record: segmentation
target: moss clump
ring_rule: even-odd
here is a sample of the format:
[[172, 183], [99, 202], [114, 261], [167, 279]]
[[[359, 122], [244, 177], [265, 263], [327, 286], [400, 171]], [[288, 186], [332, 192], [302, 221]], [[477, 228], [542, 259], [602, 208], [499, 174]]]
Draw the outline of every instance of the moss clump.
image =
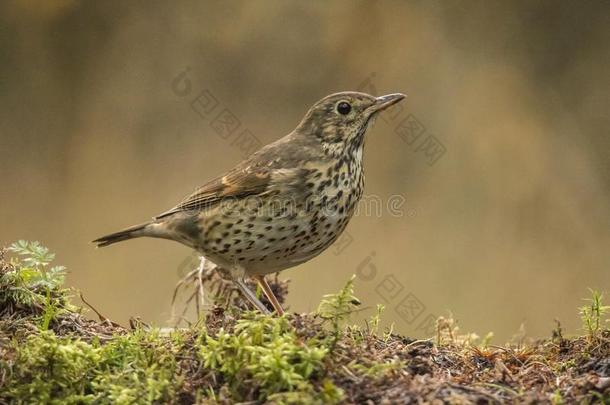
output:
[[[104, 320], [96, 322], [81, 316], [80, 309], [69, 305], [70, 291], [62, 287], [62, 268], [50, 268], [51, 254], [39, 245], [23, 242], [11, 247], [14, 257], [7, 259], [3, 250], [0, 257], [0, 403], [148, 404], [153, 403], [229, 403], [253, 401], [257, 403], [405, 403], [442, 401], [452, 403], [575, 403], [610, 403], [610, 334], [601, 295], [596, 293], [582, 314], [586, 336], [566, 339], [558, 326], [552, 339], [502, 347], [475, 345], [472, 336], [461, 336], [451, 319], [442, 319], [438, 324], [437, 345], [430, 340], [415, 341], [389, 332], [376, 331], [382, 307], [365, 328], [348, 324], [348, 318], [358, 305], [351, 280], [339, 294], [326, 296], [316, 313], [271, 317], [244, 310], [238, 305], [216, 306], [202, 319], [186, 328], [167, 331], [147, 327], [140, 322], [128, 329]], [[220, 297], [225, 304], [236, 298]]]
[[255, 316], [248, 319], [240, 319], [230, 332], [220, 328], [215, 337], [205, 334], [201, 342], [200, 353], [204, 366], [222, 373], [230, 384], [238, 389], [243, 382], [251, 379], [259, 382], [262, 394], [269, 394], [280, 391], [291, 390], [306, 385], [310, 376], [321, 369], [322, 361], [328, 352], [315, 338], [301, 342], [286, 318], [272, 318], [264, 316]]
[[60, 337], [49, 331], [31, 335], [23, 342], [17, 343], [13, 347], [15, 355], [7, 371], [11, 372], [1, 396], [18, 403], [151, 403], [157, 401], [165, 402], [175, 397], [175, 388], [178, 382], [173, 380], [176, 370], [176, 359], [171, 346], [167, 345], [154, 334], [138, 332], [129, 335], [119, 336], [105, 344], [95, 340], [89, 343], [76, 338]]

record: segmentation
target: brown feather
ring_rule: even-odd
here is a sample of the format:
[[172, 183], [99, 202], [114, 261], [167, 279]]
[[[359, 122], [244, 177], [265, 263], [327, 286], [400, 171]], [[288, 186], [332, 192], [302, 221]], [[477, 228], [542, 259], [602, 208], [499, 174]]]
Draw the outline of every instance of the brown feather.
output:
[[224, 176], [214, 179], [198, 189], [173, 208], [155, 217], [155, 219], [163, 218], [178, 212], [202, 210], [213, 206], [228, 198], [241, 198], [249, 196], [261, 194], [267, 191], [271, 178], [269, 169], [258, 167], [254, 169], [250, 166], [243, 168], [237, 167]]

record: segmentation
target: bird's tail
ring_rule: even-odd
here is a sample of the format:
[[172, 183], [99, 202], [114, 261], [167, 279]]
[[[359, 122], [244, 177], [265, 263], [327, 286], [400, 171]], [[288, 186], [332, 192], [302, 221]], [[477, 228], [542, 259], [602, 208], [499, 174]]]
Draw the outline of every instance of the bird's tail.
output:
[[152, 225], [151, 221], [143, 224], [136, 225], [114, 233], [101, 237], [93, 241], [98, 247], [102, 247], [106, 246], [122, 241], [140, 237], [143, 236], [149, 236], [149, 232], [146, 230]]

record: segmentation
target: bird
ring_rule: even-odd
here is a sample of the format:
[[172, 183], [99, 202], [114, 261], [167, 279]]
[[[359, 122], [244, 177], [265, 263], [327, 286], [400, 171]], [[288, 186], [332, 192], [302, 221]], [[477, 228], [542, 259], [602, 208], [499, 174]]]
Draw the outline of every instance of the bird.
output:
[[283, 315], [284, 311], [265, 279], [265, 275], [296, 266], [316, 257], [330, 246], [342, 233], [352, 217], [364, 190], [363, 151], [366, 133], [380, 112], [404, 99], [405, 94], [395, 93], [377, 97], [362, 92], [347, 91], [331, 94], [314, 103], [293, 131], [256, 151], [232, 169], [204, 184], [172, 208], [154, 217], [149, 221], [96, 239], [92, 242], [101, 247], [140, 237], [149, 237], [173, 240], [189, 247], [227, 273], [247, 300], [264, 314], [271, 313], [244, 282], [249, 277], [257, 281], [278, 315]]

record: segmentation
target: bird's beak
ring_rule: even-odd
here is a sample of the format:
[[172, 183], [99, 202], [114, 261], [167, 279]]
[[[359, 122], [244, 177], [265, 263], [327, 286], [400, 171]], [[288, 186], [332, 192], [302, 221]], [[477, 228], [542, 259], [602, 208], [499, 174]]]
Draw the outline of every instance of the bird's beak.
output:
[[370, 107], [374, 112], [379, 112], [399, 102], [404, 99], [406, 95], [399, 93], [393, 93], [395, 94], [390, 94], [382, 96], [376, 98], [376, 102]]

